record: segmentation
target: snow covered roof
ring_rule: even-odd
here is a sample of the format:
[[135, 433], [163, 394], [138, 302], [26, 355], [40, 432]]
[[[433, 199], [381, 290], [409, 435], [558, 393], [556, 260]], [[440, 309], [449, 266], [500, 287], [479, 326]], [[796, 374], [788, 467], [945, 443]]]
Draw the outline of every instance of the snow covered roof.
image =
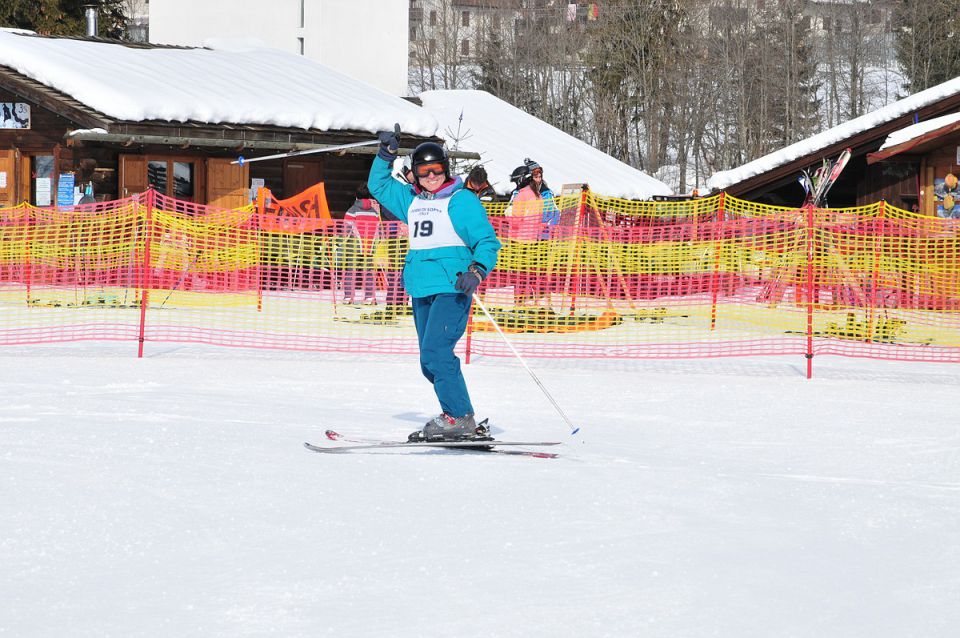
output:
[[924, 135], [942, 128], [946, 128], [955, 123], [960, 122], [960, 112], [939, 117], [923, 122], [918, 123], [891, 133], [880, 147], [881, 151], [907, 142], [923, 136]]
[[834, 144], [840, 143], [858, 134], [879, 126], [945, 98], [960, 93], [960, 77], [958, 77], [905, 98], [869, 113], [834, 127], [733, 169], [715, 173], [708, 181], [708, 187], [714, 190], [722, 190], [728, 187], [796, 160], [816, 153]]
[[425, 91], [420, 96], [424, 109], [439, 121], [440, 127], [435, 134], [446, 139], [447, 147], [479, 152], [493, 188], [501, 195], [510, 194], [513, 186], [508, 177], [528, 156], [543, 166], [545, 182], [558, 191], [563, 183], [588, 183], [593, 191], [603, 195], [635, 199], [649, 199], [655, 195], [670, 195], [672, 191], [667, 185], [488, 93], [476, 90]]
[[375, 131], [391, 129], [397, 121], [406, 132], [427, 137], [435, 134], [438, 124], [427, 112], [406, 101], [301, 56], [248, 43], [241, 46], [216, 43], [216, 48], [183, 48], [132, 46], [93, 40], [45, 37], [0, 29], [0, 64], [73, 98], [88, 107], [117, 120], [253, 124], [326, 131], [337, 130]]

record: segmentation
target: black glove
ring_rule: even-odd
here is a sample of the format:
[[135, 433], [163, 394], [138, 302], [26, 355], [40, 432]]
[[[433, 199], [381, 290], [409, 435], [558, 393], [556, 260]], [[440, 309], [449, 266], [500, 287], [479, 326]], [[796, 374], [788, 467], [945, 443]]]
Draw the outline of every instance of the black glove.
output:
[[473, 262], [468, 268], [466, 272], [458, 273], [458, 278], [454, 287], [468, 296], [472, 296], [477, 288], [487, 275], [486, 270], [478, 262]]
[[396, 158], [399, 148], [400, 125], [396, 123], [394, 131], [382, 131], [378, 133], [378, 138], [380, 142], [378, 153], [378, 157], [387, 161], [391, 162]]

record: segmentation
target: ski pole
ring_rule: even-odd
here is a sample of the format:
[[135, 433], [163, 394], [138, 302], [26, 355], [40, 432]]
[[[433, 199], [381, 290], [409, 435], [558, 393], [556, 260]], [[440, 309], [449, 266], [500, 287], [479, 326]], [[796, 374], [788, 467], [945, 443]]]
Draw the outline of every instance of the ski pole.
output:
[[379, 138], [367, 141], [331, 146], [289, 152], [248, 159], [241, 156], [230, 164], [237, 164], [241, 166], [249, 163], [267, 160], [286, 158], [316, 153], [329, 152], [370, 145], [379, 143]]
[[472, 298], [478, 305], [491, 322], [497, 332], [524, 368], [530, 375], [541, 390], [567, 424], [571, 431], [570, 436], [575, 435], [581, 429], [577, 426], [575, 426], [543, 384], [526, 363], [520, 354], [506, 336], [494, 318], [480, 299], [475, 293]]
[[196, 264], [199, 258], [204, 251], [204, 248], [198, 251], [196, 255], [184, 271], [177, 283], [170, 291], [159, 307], [163, 308], [165, 304], [170, 298], [174, 291], [178, 290], [185, 280], [192, 267]]

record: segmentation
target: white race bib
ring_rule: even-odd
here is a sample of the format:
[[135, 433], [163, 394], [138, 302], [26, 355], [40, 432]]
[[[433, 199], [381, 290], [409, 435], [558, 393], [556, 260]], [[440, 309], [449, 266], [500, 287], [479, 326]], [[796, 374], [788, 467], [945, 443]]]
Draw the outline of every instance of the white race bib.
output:
[[454, 229], [448, 210], [452, 197], [440, 199], [415, 199], [408, 209], [409, 250], [419, 250], [453, 246], [462, 246], [466, 245]]

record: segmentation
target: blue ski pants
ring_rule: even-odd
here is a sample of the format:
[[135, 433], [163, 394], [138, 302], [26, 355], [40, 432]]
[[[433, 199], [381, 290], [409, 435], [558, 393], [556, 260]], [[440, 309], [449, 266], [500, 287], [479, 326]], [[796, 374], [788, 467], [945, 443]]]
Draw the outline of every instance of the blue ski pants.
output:
[[474, 413], [460, 365], [460, 360], [454, 353], [454, 348], [465, 331], [471, 300], [469, 296], [459, 293], [442, 293], [412, 299], [413, 316], [419, 343], [421, 372], [433, 385], [443, 412], [455, 417]]

